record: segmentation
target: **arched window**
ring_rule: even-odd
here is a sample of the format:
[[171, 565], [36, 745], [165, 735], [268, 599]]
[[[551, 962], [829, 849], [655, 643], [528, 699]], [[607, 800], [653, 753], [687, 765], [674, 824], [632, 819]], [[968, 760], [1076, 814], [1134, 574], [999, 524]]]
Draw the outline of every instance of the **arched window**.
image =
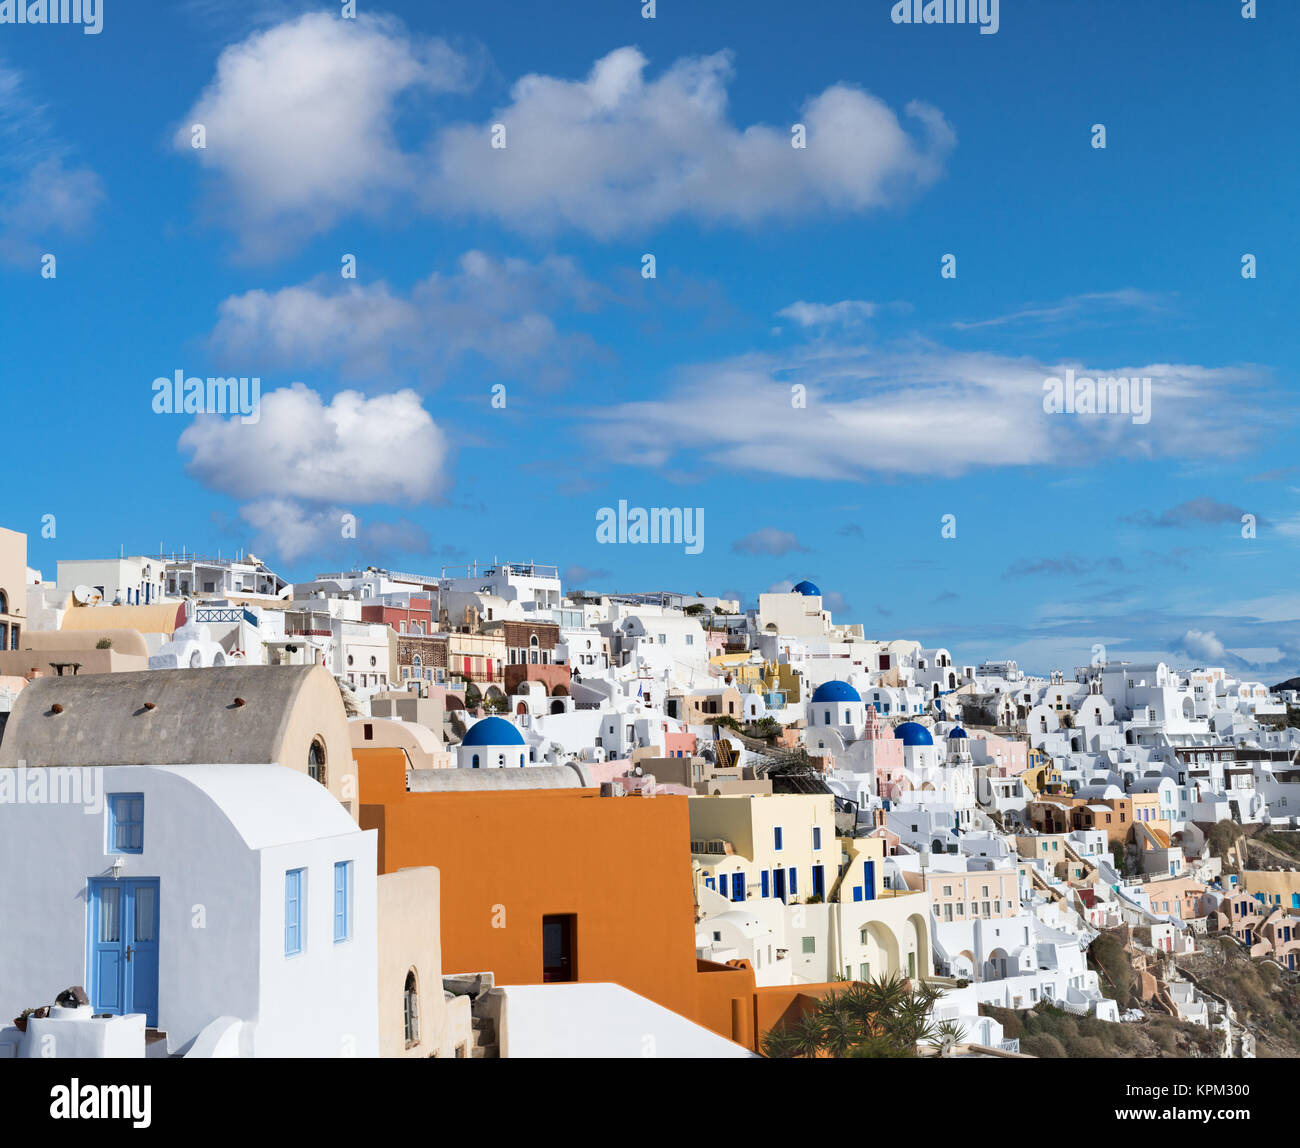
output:
[[323, 743], [318, 739], [314, 739], [311, 744], [308, 757], [308, 768], [309, 776], [321, 784], [326, 785], [326, 757]]
[[539, 640], [536, 634], [530, 635], [530, 660], [531, 664], [538, 664], [539, 660]]
[[420, 1039], [419, 1024], [419, 1004], [417, 980], [415, 970], [411, 968], [406, 975], [404, 987], [404, 1018], [405, 1042], [408, 1049], [418, 1044]]
[[4, 590], [0, 590], [0, 614], [4, 614], [8, 613], [7, 596]]
[[480, 759], [478, 754], [473, 754], [471, 762], [471, 768], [476, 769], [480, 767]]

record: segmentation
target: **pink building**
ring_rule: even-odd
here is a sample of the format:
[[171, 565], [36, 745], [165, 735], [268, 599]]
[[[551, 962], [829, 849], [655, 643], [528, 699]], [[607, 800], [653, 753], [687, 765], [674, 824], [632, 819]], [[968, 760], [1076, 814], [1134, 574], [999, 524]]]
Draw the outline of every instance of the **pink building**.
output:
[[687, 757], [694, 756], [697, 750], [697, 739], [695, 735], [688, 732], [674, 733], [666, 731], [664, 735], [665, 747], [665, 757]]
[[895, 800], [902, 794], [905, 775], [903, 742], [894, 736], [894, 730], [878, 713], [874, 706], [868, 705], [865, 709], [865, 720], [862, 736], [854, 747], [860, 745], [864, 763], [870, 768], [875, 779], [876, 793], [882, 798]]
[[988, 765], [987, 775], [991, 777], [1008, 777], [1018, 775], [1028, 769], [1028, 743], [1022, 740], [1005, 738], [992, 734], [971, 735], [969, 746], [974, 765]]

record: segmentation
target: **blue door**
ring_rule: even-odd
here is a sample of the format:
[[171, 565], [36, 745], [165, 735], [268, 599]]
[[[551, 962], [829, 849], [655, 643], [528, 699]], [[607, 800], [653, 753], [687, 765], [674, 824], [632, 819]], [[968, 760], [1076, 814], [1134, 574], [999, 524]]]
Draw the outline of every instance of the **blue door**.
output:
[[816, 865], [812, 867], [812, 893], [816, 897], [824, 899], [825, 892], [824, 885], [824, 866], [820, 865]]
[[786, 897], [785, 886], [785, 870], [778, 868], [773, 870], [773, 896], [784, 902]]
[[89, 963], [90, 999], [95, 1012], [117, 1014], [144, 1013], [148, 1027], [157, 1026], [159, 959], [158, 939], [159, 923], [159, 880], [155, 878], [139, 879], [91, 879], [89, 889]]
[[868, 860], [864, 862], [864, 900], [875, 900], [875, 886], [874, 861]]

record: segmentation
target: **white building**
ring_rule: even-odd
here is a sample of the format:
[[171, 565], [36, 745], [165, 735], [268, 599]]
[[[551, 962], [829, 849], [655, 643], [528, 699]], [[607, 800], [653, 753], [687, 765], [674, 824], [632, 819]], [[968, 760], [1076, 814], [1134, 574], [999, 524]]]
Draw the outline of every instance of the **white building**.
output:
[[[0, 800], [0, 868], [11, 877], [0, 886], [0, 1017], [48, 1004], [69, 986], [84, 986], [94, 1013], [143, 1016], [147, 1027], [164, 1034], [168, 1053], [224, 1054], [263, 1057], [377, 1056], [378, 1049], [377, 980], [376, 836], [359, 828], [327, 790], [304, 774], [275, 764], [4, 770], [0, 784], [18, 785], [30, 800], [38, 773], [45, 778], [45, 801]], [[2, 1029], [0, 1041], [20, 1045], [21, 1055], [50, 1055]], [[90, 1019], [62, 1024], [103, 1025]]]

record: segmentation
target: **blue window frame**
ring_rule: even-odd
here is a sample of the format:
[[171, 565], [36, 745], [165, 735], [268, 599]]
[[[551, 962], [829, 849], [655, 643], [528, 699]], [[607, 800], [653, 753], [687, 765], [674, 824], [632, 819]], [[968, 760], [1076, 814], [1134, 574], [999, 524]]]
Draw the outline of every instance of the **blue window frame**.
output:
[[789, 879], [789, 891], [791, 896], [796, 895], [798, 891], [797, 882], [797, 868], [792, 866], [788, 869]]
[[107, 852], [138, 854], [143, 851], [143, 795], [139, 793], [122, 793], [108, 795], [108, 823]]
[[706, 877], [704, 883], [707, 888], [712, 890], [715, 889], [715, 881], [713, 877]]
[[765, 870], [760, 872], [761, 897], [766, 898], [770, 896], [770, 879], [769, 872]]
[[731, 879], [731, 899], [734, 901], [744, 901], [746, 892], [744, 875], [741, 873], [733, 873]]
[[285, 891], [285, 956], [297, 955], [303, 951], [304, 936], [303, 923], [303, 901], [305, 881], [305, 869], [286, 870]]
[[820, 827], [814, 826], [812, 831], [813, 843], [813, 849], [817, 850], [821, 848], [821, 831]]
[[334, 941], [337, 943], [349, 940], [352, 934], [352, 861], [335, 862], [334, 869]]
[[774, 849], [777, 851], [781, 851], [783, 847], [783, 834], [782, 827], [774, 827]]

